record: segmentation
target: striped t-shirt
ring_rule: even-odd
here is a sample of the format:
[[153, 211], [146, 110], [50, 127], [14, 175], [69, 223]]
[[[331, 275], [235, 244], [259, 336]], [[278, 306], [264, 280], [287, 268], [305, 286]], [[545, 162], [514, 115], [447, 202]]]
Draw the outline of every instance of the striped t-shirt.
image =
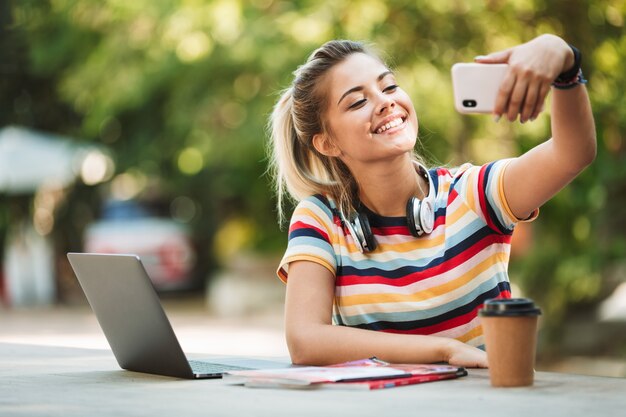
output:
[[[291, 261], [304, 260], [315, 262], [329, 269], [335, 277], [335, 296], [333, 306], [333, 324], [396, 333], [434, 335], [454, 338], [477, 347], [483, 347], [482, 329], [477, 318], [477, 311], [487, 298], [510, 298], [510, 288], [507, 271], [512, 233], [517, 220], [505, 201], [502, 182], [504, 169], [510, 160], [502, 160], [482, 166], [466, 164], [454, 170], [442, 168], [429, 170], [429, 176], [435, 188], [435, 220], [433, 233], [417, 238], [410, 234], [405, 217], [384, 217], [367, 210], [370, 224], [378, 246], [374, 251], [364, 254], [360, 253], [331, 199], [319, 194], [300, 201], [291, 218], [288, 247], [278, 269], [278, 275], [285, 283], [288, 278], [288, 266]], [[534, 220], [538, 210], [529, 218]]]

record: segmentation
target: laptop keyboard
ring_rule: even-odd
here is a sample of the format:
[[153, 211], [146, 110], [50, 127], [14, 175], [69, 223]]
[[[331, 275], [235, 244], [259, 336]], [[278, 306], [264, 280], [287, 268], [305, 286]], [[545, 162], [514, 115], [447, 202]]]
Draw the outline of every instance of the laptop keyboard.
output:
[[190, 360], [189, 363], [191, 367], [193, 372], [197, 374], [220, 374], [228, 371], [235, 370], [249, 370], [253, 368], [251, 368], [238, 366], [206, 362], [202, 361]]

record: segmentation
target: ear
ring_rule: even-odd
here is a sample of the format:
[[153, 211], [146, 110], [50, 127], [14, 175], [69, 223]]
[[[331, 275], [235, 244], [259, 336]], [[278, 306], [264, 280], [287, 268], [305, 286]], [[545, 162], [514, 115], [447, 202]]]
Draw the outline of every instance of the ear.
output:
[[319, 133], [313, 136], [312, 143], [314, 147], [320, 154], [331, 157], [338, 157], [341, 153], [340, 149], [336, 145], [327, 134], [323, 133]]

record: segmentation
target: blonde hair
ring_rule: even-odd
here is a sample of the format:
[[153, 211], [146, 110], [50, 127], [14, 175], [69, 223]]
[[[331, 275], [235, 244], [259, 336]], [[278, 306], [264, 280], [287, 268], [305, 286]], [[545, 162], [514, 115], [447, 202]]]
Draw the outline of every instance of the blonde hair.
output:
[[319, 194], [330, 196], [335, 202], [342, 213], [348, 213], [355, 204], [358, 197], [358, 184], [348, 168], [339, 158], [326, 156], [318, 152], [312, 144], [313, 138], [316, 134], [329, 132], [322, 119], [326, 109], [326, 95], [319, 87], [328, 71], [351, 55], [357, 53], [364, 53], [384, 62], [372, 48], [362, 43], [348, 40], [334, 40], [326, 43], [312, 53], [304, 64], [294, 72], [294, 79], [290, 87], [283, 91], [281, 96], [274, 108], [269, 121], [269, 127], [271, 138], [269, 149], [271, 171], [274, 176], [277, 199], [279, 221], [284, 220], [283, 207], [286, 193], [297, 202], [312, 195]]

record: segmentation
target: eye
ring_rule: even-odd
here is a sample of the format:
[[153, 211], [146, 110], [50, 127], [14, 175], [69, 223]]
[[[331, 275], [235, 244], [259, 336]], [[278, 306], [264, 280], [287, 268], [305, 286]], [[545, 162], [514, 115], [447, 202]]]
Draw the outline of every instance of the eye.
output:
[[366, 99], [364, 98], [362, 99], [357, 101], [349, 106], [349, 109], [355, 109], [361, 107], [366, 101]]
[[397, 90], [398, 86], [399, 85], [393, 84], [388, 86], [383, 89], [383, 92], [393, 92]]

